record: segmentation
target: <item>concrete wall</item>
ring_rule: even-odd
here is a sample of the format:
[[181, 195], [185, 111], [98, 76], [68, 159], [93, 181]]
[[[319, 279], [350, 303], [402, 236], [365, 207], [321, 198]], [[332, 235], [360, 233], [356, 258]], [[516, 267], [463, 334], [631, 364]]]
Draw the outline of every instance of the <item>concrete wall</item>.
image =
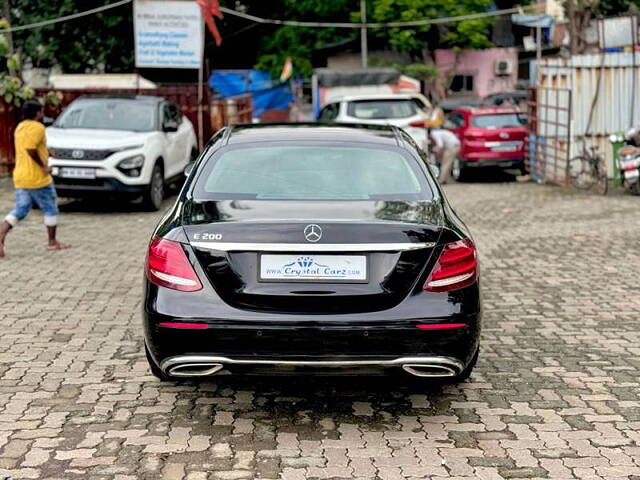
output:
[[[474, 90], [472, 94], [478, 97], [484, 97], [490, 94], [495, 93], [514, 90], [517, 80], [518, 65], [517, 50], [513, 48], [493, 48], [484, 50], [464, 50], [458, 54], [457, 59], [453, 50], [445, 50], [439, 49], [435, 51], [436, 65], [445, 76], [452, 74], [463, 75], [472, 75], [474, 79]], [[496, 60], [511, 60], [514, 68], [512, 74], [507, 76], [496, 76], [494, 72]]]

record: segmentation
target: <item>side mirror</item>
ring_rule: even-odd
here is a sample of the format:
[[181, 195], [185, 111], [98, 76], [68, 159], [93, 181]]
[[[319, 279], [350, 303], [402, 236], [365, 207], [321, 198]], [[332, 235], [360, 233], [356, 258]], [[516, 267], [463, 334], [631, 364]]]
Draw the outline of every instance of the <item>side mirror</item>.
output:
[[166, 132], [176, 132], [178, 129], [178, 123], [174, 120], [168, 120], [164, 122], [163, 127], [163, 131]]
[[47, 127], [53, 125], [53, 124], [55, 120], [51, 117], [49, 117], [45, 116], [42, 121], [43, 124]]
[[439, 166], [436, 164], [428, 164], [429, 168], [436, 179], [438, 179], [439, 178], [440, 170]]
[[196, 163], [195, 161], [192, 161], [188, 163], [184, 170], [184, 174], [186, 178], [187, 177], [190, 175], [194, 168]]

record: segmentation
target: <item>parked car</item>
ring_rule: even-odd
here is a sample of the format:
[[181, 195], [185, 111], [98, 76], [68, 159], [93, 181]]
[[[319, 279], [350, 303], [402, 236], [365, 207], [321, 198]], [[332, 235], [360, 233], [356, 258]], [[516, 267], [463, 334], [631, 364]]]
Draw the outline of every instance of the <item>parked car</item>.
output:
[[446, 115], [453, 111], [460, 108], [466, 108], [477, 107], [482, 106], [482, 99], [476, 97], [462, 96], [455, 96], [440, 101], [437, 105]]
[[524, 171], [524, 141], [526, 137], [526, 120], [524, 114], [518, 109], [503, 107], [479, 107], [475, 108], [459, 108], [452, 111], [444, 123], [444, 127], [455, 133], [461, 141], [460, 153], [453, 166], [452, 175], [456, 180], [463, 180], [469, 169], [481, 167], [496, 167], [508, 169], [514, 168]]
[[319, 122], [353, 123], [362, 124], [393, 125], [404, 129], [413, 139], [419, 147], [427, 151], [429, 145], [427, 127], [427, 123], [431, 118], [432, 106], [428, 99], [420, 94], [367, 94], [361, 95], [346, 96], [323, 107], [318, 118]]
[[530, 97], [530, 93], [521, 89], [520, 91], [504, 92], [495, 93], [487, 96], [482, 100], [482, 105], [487, 106], [505, 106], [522, 108], [526, 104]]
[[165, 185], [183, 179], [183, 172], [189, 161], [197, 156], [197, 142], [193, 126], [174, 103], [161, 97], [139, 95], [135, 96], [100, 96], [82, 97], [72, 102], [47, 131], [51, 167], [58, 195], [62, 197], [84, 197], [90, 195], [142, 197], [147, 207], [156, 210], [160, 208], [164, 195]]
[[344, 126], [308, 124], [230, 126], [216, 135], [196, 162], [177, 201], [154, 231], [147, 252], [143, 315], [146, 353], [152, 372], [161, 379], [176, 377], [204, 377], [222, 373], [308, 372], [359, 374], [405, 372], [418, 377], [447, 377], [458, 382], [470, 375], [478, 356], [481, 309], [476, 248], [467, 228], [452, 210], [417, 147], [403, 130], [390, 126]]

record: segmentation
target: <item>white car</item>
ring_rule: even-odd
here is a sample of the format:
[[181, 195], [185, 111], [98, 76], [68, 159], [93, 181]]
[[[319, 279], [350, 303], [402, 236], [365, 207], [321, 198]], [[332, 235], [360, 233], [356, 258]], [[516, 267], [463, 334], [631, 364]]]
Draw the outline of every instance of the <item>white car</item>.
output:
[[50, 156], [49, 161], [58, 195], [62, 197], [85, 197], [90, 195], [142, 197], [146, 207], [152, 210], [160, 209], [164, 195], [165, 186], [183, 179], [185, 168], [197, 155], [197, 141], [193, 126], [174, 103], [161, 97], [134, 95], [128, 96], [100, 96], [82, 97], [72, 102], [52, 126], [47, 128], [47, 142]]
[[325, 122], [393, 125], [404, 129], [424, 151], [428, 151], [429, 141], [426, 123], [431, 117], [432, 107], [428, 99], [420, 94], [364, 94], [343, 97], [324, 106], [318, 115], [318, 121]]

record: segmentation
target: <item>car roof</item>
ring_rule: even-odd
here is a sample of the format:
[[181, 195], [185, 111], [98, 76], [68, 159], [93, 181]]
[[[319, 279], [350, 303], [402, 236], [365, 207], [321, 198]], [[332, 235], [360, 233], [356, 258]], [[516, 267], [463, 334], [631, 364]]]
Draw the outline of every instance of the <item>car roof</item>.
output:
[[503, 98], [516, 97], [520, 97], [524, 98], [529, 96], [530, 95], [528, 91], [521, 90], [521, 91], [498, 92], [486, 96], [485, 99], [494, 98]]
[[421, 94], [415, 93], [416, 94], [408, 93], [382, 93], [380, 94], [371, 94], [349, 95], [344, 96], [335, 100], [338, 101], [351, 101], [374, 100], [408, 100], [416, 97]]
[[516, 108], [512, 107], [501, 107], [482, 106], [480, 107], [462, 107], [454, 109], [454, 111], [459, 112], [468, 112], [474, 115], [503, 114], [518, 113], [523, 113], [521, 109]]
[[166, 100], [164, 97], [148, 95], [122, 94], [97, 94], [93, 95], [84, 95], [77, 98], [76, 100], [119, 100], [136, 101], [146, 103], [159, 103]]
[[335, 141], [393, 145], [398, 146], [402, 141], [397, 127], [383, 125], [349, 124], [288, 123], [279, 124], [248, 124], [229, 127], [226, 134], [227, 144], [233, 145], [263, 142], [294, 141]]

